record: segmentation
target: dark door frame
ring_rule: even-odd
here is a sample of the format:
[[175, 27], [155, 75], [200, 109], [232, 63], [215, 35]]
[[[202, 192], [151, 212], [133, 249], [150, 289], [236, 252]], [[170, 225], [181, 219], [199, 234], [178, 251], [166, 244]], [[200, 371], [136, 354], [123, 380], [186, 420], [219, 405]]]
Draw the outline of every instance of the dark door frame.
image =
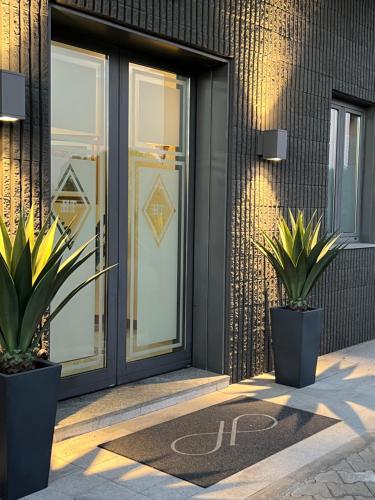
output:
[[[193, 284], [192, 319], [193, 330], [192, 365], [224, 374], [226, 309], [228, 265], [226, 259], [226, 250], [229, 237], [226, 228], [229, 207], [227, 189], [229, 142], [230, 76], [232, 72], [232, 65], [230, 60], [190, 48], [118, 25], [73, 9], [55, 5], [50, 5], [51, 39], [100, 51], [112, 51], [112, 55], [119, 47], [131, 50], [136, 60], [151, 61], [163, 61], [161, 67], [195, 77], [197, 109], [195, 135], [195, 191], [194, 210], [196, 215], [193, 229], [189, 228], [194, 237], [194, 250], [195, 260], [190, 278]], [[106, 370], [101, 370], [62, 379], [61, 398], [96, 390], [142, 376], [135, 370], [130, 377], [123, 373], [116, 379], [107, 372], [113, 369], [117, 357], [126, 352], [118, 343], [117, 352], [113, 347], [114, 343], [111, 337]], [[120, 122], [110, 134], [109, 141], [110, 148], [109, 161], [119, 164], [121, 155], [127, 158], [127, 142], [119, 139]], [[118, 317], [118, 305], [114, 299], [119, 282], [117, 270], [108, 279], [108, 311], [112, 317]], [[110, 242], [108, 263], [117, 262], [119, 257], [113, 247], [121, 247], [121, 241]], [[108, 194], [112, 202], [121, 203], [118, 187], [110, 184]], [[110, 106], [126, 106], [118, 89]], [[119, 222], [113, 210], [112, 217], [108, 214], [109, 229]], [[148, 376], [161, 371], [150, 362]], [[108, 324], [108, 335], [121, 327]], [[164, 364], [163, 371], [175, 369], [180, 366]], [[186, 359], [181, 359], [181, 366], [186, 365]], [[98, 36], [104, 43], [98, 45]], [[112, 80], [119, 79], [112, 73]]]

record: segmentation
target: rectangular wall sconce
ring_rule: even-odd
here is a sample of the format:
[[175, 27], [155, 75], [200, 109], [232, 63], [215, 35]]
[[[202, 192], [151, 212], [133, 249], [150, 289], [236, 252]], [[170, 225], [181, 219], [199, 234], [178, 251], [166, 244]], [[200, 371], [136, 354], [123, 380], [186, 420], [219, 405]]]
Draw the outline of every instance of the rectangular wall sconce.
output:
[[0, 121], [7, 122], [12, 122], [25, 119], [25, 77], [23, 74], [0, 69]]
[[287, 130], [279, 129], [263, 131], [260, 136], [258, 144], [257, 154], [267, 160], [272, 161], [280, 161], [286, 159], [287, 151]]

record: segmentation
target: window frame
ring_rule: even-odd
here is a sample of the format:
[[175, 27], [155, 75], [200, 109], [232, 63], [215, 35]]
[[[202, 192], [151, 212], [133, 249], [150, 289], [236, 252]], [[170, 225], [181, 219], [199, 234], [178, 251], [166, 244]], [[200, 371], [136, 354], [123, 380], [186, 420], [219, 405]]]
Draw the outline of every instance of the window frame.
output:
[[[337, 135], [336, 150], [334, 184], [334, 199], [332, 205], [332, 214], [331, 227], [328, 228], [329, 232], [337, 231], [342, 232], [342, 238], [349, 242], [358, 242], [361, 240], [362, 220], [362, 197], [363, 181], [365, 166], [365, 146], [366, 124], [366, 109], [352, 104], [337, 100], [332, 100], [330, 107], [330, 115], [333, 108], [337, 111]], [[356, 232], [344, 233], [340, 230], [343, 167], [343, 159], [345, 144], [345, 122], [346, 112], [360, 117], [359, 147], [358, 160], [358, 171], [356, 197], [356, 220], [355, 218]], [[331, 119], [330, 121], [330, 135], [331, 133]]]

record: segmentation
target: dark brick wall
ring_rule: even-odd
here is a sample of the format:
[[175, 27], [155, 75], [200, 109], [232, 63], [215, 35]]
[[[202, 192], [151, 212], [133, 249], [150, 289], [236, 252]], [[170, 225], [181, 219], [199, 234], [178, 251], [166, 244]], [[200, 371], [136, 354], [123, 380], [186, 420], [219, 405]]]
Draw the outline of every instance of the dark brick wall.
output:
[[24, 122], [13, 124], [0, 124], [0, 211], [5, 217], [8, 225], [14, 231], [18, 221], [20, 200], [27, 209], [33, 201], [41, 217], [48, 211], [49, 189], [49, 115], [48, 22], [48, 0], [0, 0], [0, 69], [23, 72], [26, 77], [26, 99], [27, 117]]
[[[234, 58], [233, 73], [232, 127], [229, 131], [231, 150], [229, 178], [231, 221], [228, 233], [228, 250], [231, 266], [228, 278], [229, 301], [228, 305], [226, 371], [236, 380], [271, 368], [270, 347], [269, 308], [280, 299], [274, 275], [263, 259], [251, 246], [251, 238], [259, 234], [259, 229], [273, 229], [279, 214], [298, 207], [324, 212], [326, 205], [327, 170], [329, 131], [329, 107], [333, 89], [368, 101], [375, 102], [375, 29], [375, 6], [372, 0], [180, 0], [56, 0], [59, 4], [78, 9], [194, 46]], [[3, 166], [0, 171], [1, 199], [4, 212], [12, 219], [13, 209], [21, 198], [39, 197], [39, 192], [49, 191], [46, 173], [48, 148], [45, 67], [46, 7], [44, 1], [0, 0], [2, 7], [3, 44], [6, 53], [17, 52], [15, 57], [2, 56], [2, 65], [23, 69], [29, 77], [29, 119], [23, 126], [11, 130], [1, 125]], [[375, 337], [374, 276], [375, 249], [345, 250], [322, 280], [314, 297], [315, 303], [325, 306], [325, 329], [322, 341], [322, 354]], [[259, 131], [273, 127], [286, 128], [289, 133], [288, 161], [276, 164], [259, 161], [256, 156], [256, 143]]]

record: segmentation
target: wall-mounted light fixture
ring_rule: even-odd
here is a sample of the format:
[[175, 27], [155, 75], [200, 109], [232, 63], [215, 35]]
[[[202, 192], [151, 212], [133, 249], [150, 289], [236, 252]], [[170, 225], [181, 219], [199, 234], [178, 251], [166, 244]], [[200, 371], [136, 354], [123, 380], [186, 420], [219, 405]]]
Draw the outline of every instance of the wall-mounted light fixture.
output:
[[25, 119], [25, 78], [24, 74], [4, 70], [0, 70], [0, 121], [8, 122], [12, 122]]
[[258, 144], [257, 154], [267, 160], [272, 161], [280, 161], [286, 159], [287, 151], [287, 130], [279, 129], [273, 130], [268, 130], [261, 133]]

